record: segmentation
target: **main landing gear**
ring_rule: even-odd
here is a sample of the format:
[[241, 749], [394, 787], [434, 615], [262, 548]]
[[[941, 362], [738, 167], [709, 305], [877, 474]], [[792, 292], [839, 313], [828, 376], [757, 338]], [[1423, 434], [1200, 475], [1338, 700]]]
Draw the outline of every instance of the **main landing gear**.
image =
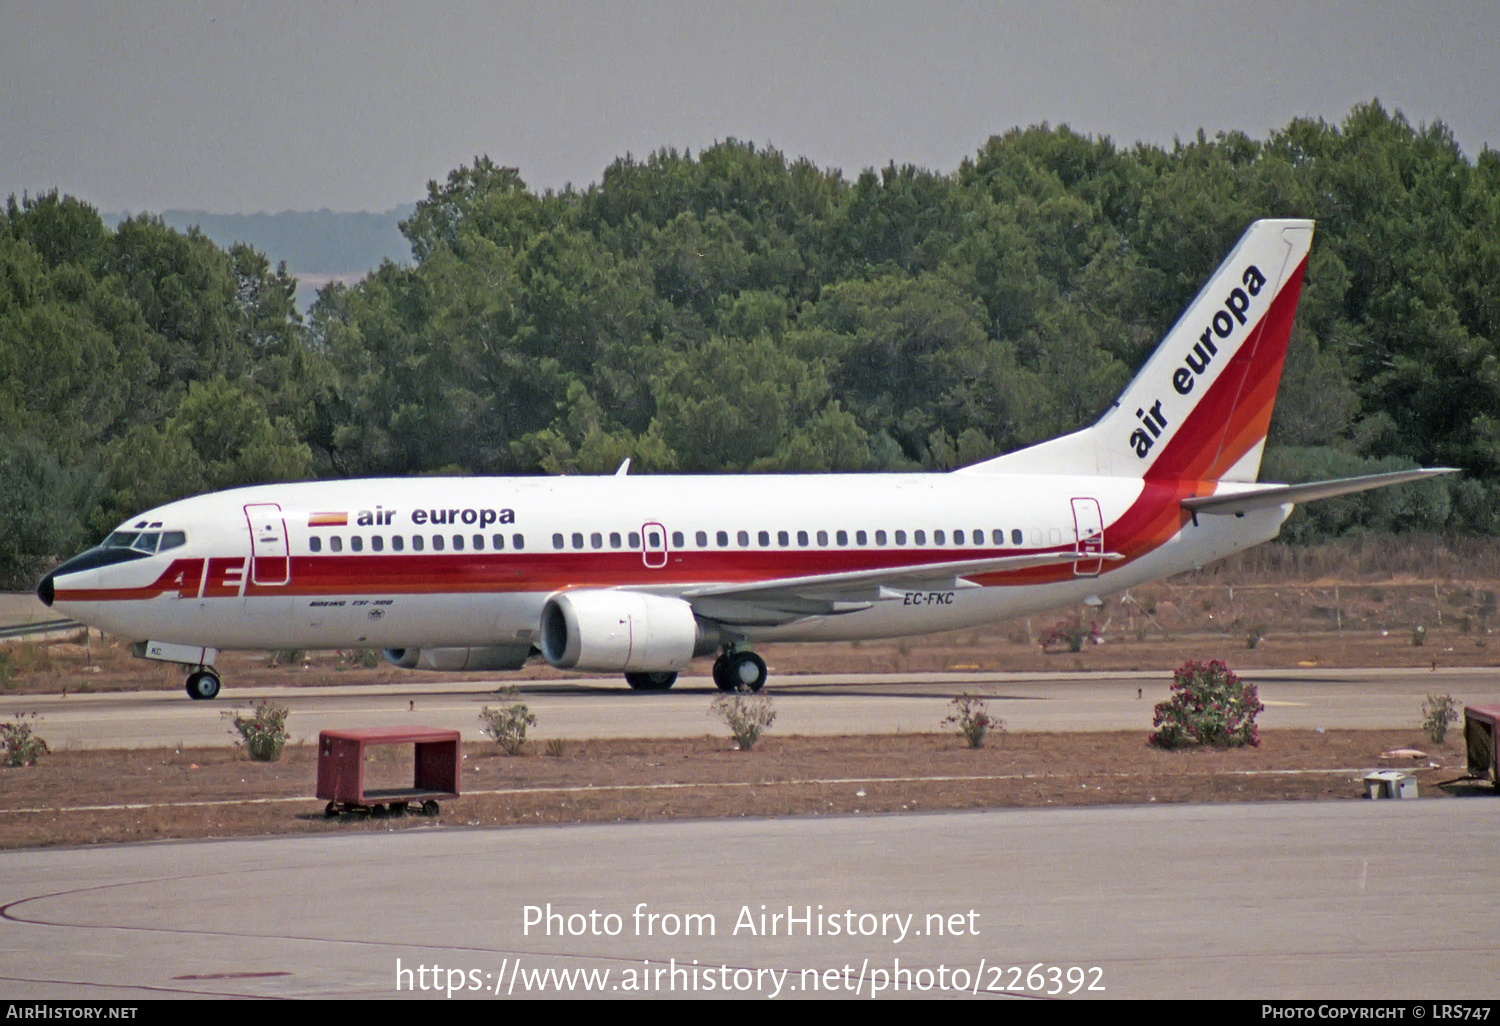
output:
[[767, 667], [763, 659], [753, 652], [746, 650], [727, 650], [714, 661], [712, 673], [714, 682], [720, 691], [732, 692], [743, 689], [759, 693], [767, 679]]
[[186, 691], [193, 700], [211, 700], [217, 696], [221, 687], [221, 681], [219, 677], [213, 670], [206, 668], [200, 668], [189, 675], [186, 682]]
[[678, 673], [669, 671], [659, 672], [632, 672], [624, 674], [626, 681], [633, 690], [662, 692], [671, 688], [676, 681]]

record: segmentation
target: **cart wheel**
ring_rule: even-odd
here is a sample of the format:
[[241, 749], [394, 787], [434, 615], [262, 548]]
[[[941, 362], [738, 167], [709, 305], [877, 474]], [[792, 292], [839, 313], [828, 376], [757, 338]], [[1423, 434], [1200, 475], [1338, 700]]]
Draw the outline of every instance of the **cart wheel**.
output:
[[424, 816], [433, 817], [438, 815], [440, 810], [439, 803], [434, 800], [427, 800], [422, 803], [421, 810]]
[[330, 801], [325, 808], [324, 814], [326, 818], [335, 818], [338, 814], [338, 809], [335, 802]]
[[386, 806], [382, 804], [376, 804], [370, 807], [370, 813], [373, 818], [385, 818], [388, 814]]
[[408, 803], [401, 802], [390, 804], [390, 814], [395, 817], [404, 817], [408, 808]]

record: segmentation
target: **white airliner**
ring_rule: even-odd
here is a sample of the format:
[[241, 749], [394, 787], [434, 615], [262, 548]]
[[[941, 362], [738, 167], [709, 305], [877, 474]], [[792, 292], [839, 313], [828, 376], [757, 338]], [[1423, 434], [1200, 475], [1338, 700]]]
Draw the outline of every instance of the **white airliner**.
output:
[[706, 477], [629, 475], [534, 478], [381, 479], [260, 485], [186, 499], [144, 513], [46, 576], [37, 590], [44, 603], [134, 644], [137, 655], [191, 665], [187, 693], [202, 700], [218, 694], [217, 653], [227, 649], [381, 648], [397, 666], [451, 671], [516, 669], [537, 651], [556, 668], [623, 673], [636, 690], [666, 690], [695, 656], [719, 652], [712, 674], [720, 689], [761, 688], [767, 667], [751, 648], [757, 642], [866, 639], [954, 629], [1084, 601], [1191, 568], [1275, 537], [1295, 503], [1451, 472], [1427, 469], [1300, 485], [1255, 483], [1314, 229], [1310, 220], [1262, 220], [1252, 225], [1111, 409], [1090, 428], [949, 473]]

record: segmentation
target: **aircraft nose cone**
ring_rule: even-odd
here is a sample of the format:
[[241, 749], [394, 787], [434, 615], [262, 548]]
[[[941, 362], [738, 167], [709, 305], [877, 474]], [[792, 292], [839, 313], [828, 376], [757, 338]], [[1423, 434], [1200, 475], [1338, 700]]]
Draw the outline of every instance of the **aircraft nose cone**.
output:
[[54, 597], [54, 585], [53, 581], [55, 574], [50, 573], [42, 579], [37, 589], [37, 594], [41, 601], [50, 608], [53, 605]]

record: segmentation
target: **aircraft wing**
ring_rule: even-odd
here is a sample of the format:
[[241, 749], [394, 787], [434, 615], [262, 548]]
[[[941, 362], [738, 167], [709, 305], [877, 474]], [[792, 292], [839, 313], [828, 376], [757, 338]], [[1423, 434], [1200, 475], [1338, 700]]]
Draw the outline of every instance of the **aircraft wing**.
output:
[[1122, 559], [1119, 554], [1081, 554], [1072, 551], [950, 561], [913, 566], [784, 578], [751, 582], [676, 586], [671, 593], [689, 602], [698, 615], [725, 623], [752, 625], [778, 625], [809, 616], [846, 614], [870, 608], [878, 601], [900, 600], [909, 591], [952, 591], [980, 586], [966, 577], [987, 573], [1085, 561]]
[[1294, 504], [1360, 492], [1440, 475], [1459, 472], [1456, 468], [1424, 468], [1295, 485], [1277, 484], [1264, 484], [1236, 487], [1234, 491], [1227, 491], [1208, 496], [1184, 498], [1181, 502], [1182, 507], [1196, 514], [1237, 515], [1253, 510], [1288, 504]]

